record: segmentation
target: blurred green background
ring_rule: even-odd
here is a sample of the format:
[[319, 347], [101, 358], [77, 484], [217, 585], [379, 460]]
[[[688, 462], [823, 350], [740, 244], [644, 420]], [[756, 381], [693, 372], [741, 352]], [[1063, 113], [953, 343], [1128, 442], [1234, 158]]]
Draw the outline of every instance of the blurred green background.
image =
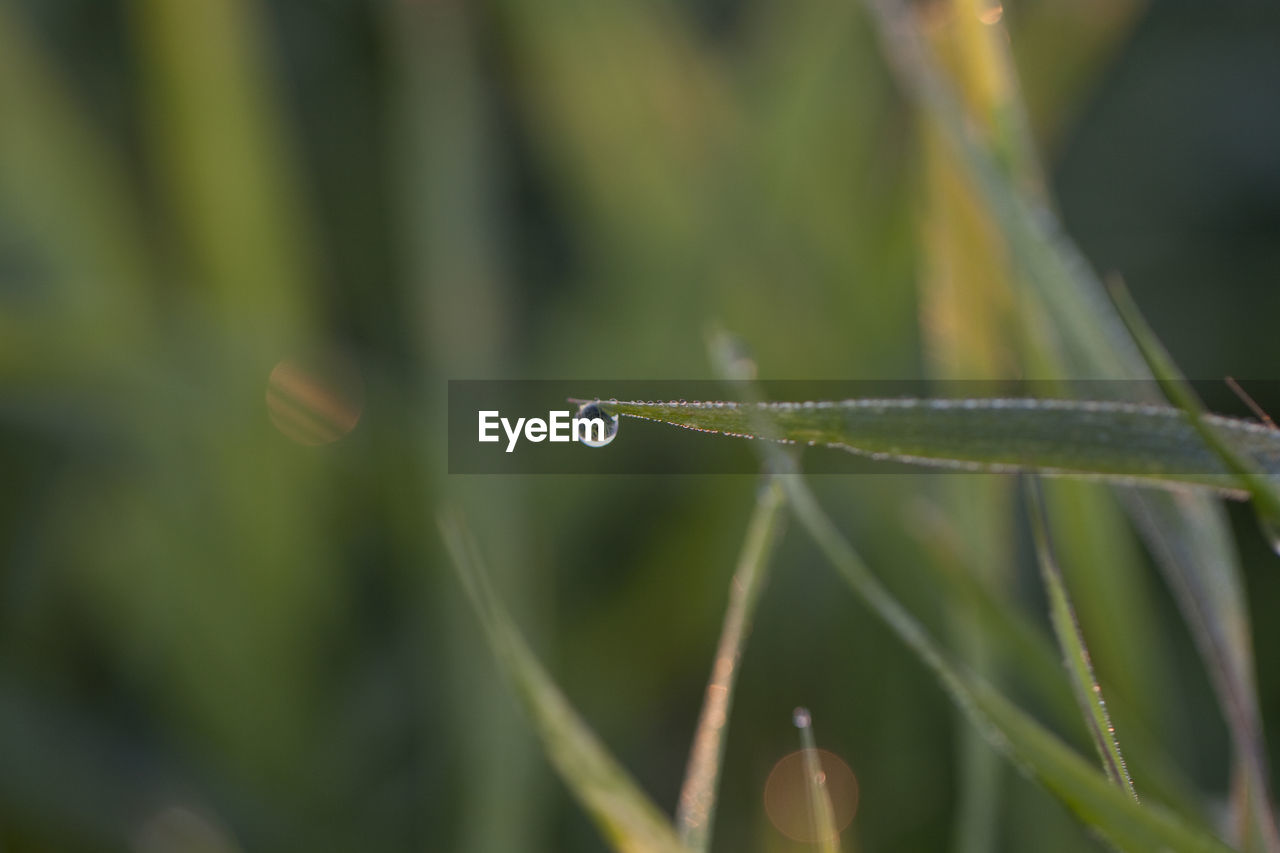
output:
[[[747, 477], [449, 477], [443, 432], [447, 378], [708, 379], [703, 332], [716, 321], [749, 341], [763, 379], [906, 378], [1001, 372], [1013, 332], [985, 327], [969, 335], [995, 354], [951, 363], [926, 297], [948, 167], [930, 159], [927, 131], [898, 93], [863, 9], [848, 0], [316, 0], [310, 3], [238, 0], [1, 0], [0, 5], [0, 754], [0, 851], [448, 850], [595, 851], [604, 846], [548, 767], [502, 682], [442, 553], [434, 519], [444, 504], [465, 512], [524, 631], [583, 715], [663, 807], [673, 809], [755, 483]], [[1029, 0], [1004, 10], [1034, 139], [1068, 227], [1100, 269], [1120, 271], [1188, 376], [1271, 378], [1280, 355], [1280, 107], [1280, 13], [1266, 4]], [[926, 672], [831, 575], [802, 536], [785, 540], [747, 652], [729, 738], [716, 850], [803, 850], [770, 825], [761, 798], [769, 768], [797, 746], [791, 708], [811, 708], [820, 745], [845, 757], [861, 782], [860, 808], [845, 848], [878, 852], [951, 850], [966, 793], [961, 724]], [[1094, 656], [1134, 711], [1116, 723], [1159, 743], [1193, 788], [1225, 809], [1228, 745], [1207, 681], [1163, 582], [1139, 557], [1118, 591], [1077, 594], [1086, 630], [1135, 601], [1143, 614]], [[947, 499], [937, 476], [822, 478], [821, 497], [892, 588], [942, 636], [950, 630], [947, 598], [902, 567], [937, 558], [927, 523]], [[1099, 847], [1052, 800], [998, 762], [992, 849], [1052, 851]], [[1264, 719], [1280, 727], [1280, 576], [1246, 509], [1233, 508], [1250, 591]], [[1029, 546], [1011, 515], [1002, 592], [1044, 623]], [[924, 11], [935, 38], [945, 43], [956, 12], [941, 2]]]

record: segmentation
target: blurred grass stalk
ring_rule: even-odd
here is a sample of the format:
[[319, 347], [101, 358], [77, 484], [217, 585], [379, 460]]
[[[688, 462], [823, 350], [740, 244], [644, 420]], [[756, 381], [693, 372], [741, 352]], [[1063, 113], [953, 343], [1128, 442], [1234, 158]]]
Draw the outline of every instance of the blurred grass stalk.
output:
[[[49, 421], [85, 430], [93, 438], [57, 469], [48, 506], [39, 508], [77, 534], [41, 549], [43, 583], [73, 587], [84, 608], [83, 642], [97, 643], [132, 697], [166, 709], [155, 734], [212, 774], [256, 792], [275, 786], [305, 797], [290, 769], [307, 766], [321, 709], [312, 670], [304, 663], [316, 626], [333, 612], [329, 550], [313, 524], [318, 475], [307, 463], [282, 455], [262, 425], [262, 393], [272, 362], [308, 341], [317, 323], [309, 296], [316, 285], [314, 247], [290, 169], [293, 158], [265, 72], [256, 5], [238, 0], [187, 7], [139, 0], [126, 10], [137, 29], [147, 148], [159, 161], [147, 201], [173, 219], [179, 240], [175, 251], [161, 255], [136, 179], [24, 24], [15, 4], [0, 5], [0, 193], [6, 202], [4, 216], [28, 242], [42, 293], [0, 316], [0, 369], [7, 390], [28, 390]], [[16, 393], [4, 401], [18, 408], [26, 401]]]
[[[527, 631], [536, 638], [542, 636], [545, 616], [538, 593], [542, 576], [521, 566], [520, 556], [528, 551], [529, 525], [522, 483], [503, 478], [449, 479], [445, 454], [445, 380], [451, 377], [513, 375], [510, 369], [511, 283], [505, 259], [511, 255], [501, 226], [503, 170], [499, 153], [496, 108], [478, 53], [482, 25], [479, 7], [457, 0], [396, 0], [387, 11], [388, 36], [401, 85], [395, 105], [398, 173], [406, 179], [390, 191], [406, 228], [398, 248], [407, 275], [408, 307], [424, 379], [425, 412], [430, 413], [419, 441], [432, 476], [431, 491], [437, 499], [485, 510], [478, 515], [501, 582]], [[454, 850], [475, 852], [540, 850], [547, 822], [545, 771], [538, 757], [536, 743], [509, 702], [502, 681], [476, 665], [469, 614], [459, 611], [441, 591], [439, 576], [424, 592], [423, 611], [436, 630], [424, 632], [426, 648], [447, 648], [450, 715], [461, 772], [458, 807], [453, 818]], [[424, 838], [438, 837], [441, 828], [427, 824], [419, 828]], [[424, 729], [421, 740], [431, 743], [440, 733]], [[421, 768], [426, 786], [432, 770]]]
[[[239, 353], [264, 361], [268, 370], [281, 353], [297, 352], [320, 327], [313, 292], [321, 272], [315, 253], [316, 241], [304, 207], [301, 177], [295, 170], [296, 153], [289, 144], [280, 103], [266, 69], [267, 48], [259, 4], [246, 0], [177, 4], [162, 0], [133, 0], [145, 73], [148, 123], [161, 171], [169, 190], [170, 211], [202, 287], [199, 305], [210, 310], [227, 339], [237, 341]], [[217, 132], [211, 132], [210, 117], [216, 116]]]
[[[540, 664], [492, 588], [478, 544], [457, 512], [445, 512], [437, 519], [446, 549], [505, 678], [509, 681], [541, 739], [546, 754], [566, 784], [612, 846], [623, 853], [688, 853], [668, 820], [636, 784], [582, 720]], [[506, 812], [490, 811], [487, 818], [500, 822], [507, 818]]]
[[[980, 209], [937, 129], [925, 124], [922, 147], [925, 202], [921, 242], [925, 249], [919, 277], [922, 339], [928, 373], [940, 380], [995, 379], [1015, 374], [1014, 351], [1004, 332], [1011, 324], [1011, 292], [999, 237]], [[940, 500], [960, 539], [953, 543], [964, 551], [956, 566], [982, 573], [973, 581], [1009, 606], [1007, 595], [1014, 572], [1012, 557], [1012, 490], [1006, 477], [956, 477], [948, 475], [934, 479]], [[1000, 832], [1004, 763], [961, 710], [957, 709], [958, 771], [953, 850], [957, 853], [981, 853], [995, 849]], [[931, 36], [974, 114], [989, 132], [996, 104], [1003, 101], [995, 87], [1006, 78], [992, 71], [992, 54], [978, 42], [990, 36], [973, 12], [971, 0], [954, 0], [934, 6]], [[951, 608], [951, 630], [961, 659], [979, 676], [997, 685], [1005, 679], [983, 628]]]
[[708, 685], [689, 756], [686, 774], [679, 800], [676, 823], [682, 842], [692, 850], [701, 853], [710, 849], [718, 790], [735, 684], [756, 606], [767, 581], [771, 556], [785, 518], [785, 499], [781, 484], [769, 477], [758, 488], [756, 505], [748, 525], [743, 547], [730, 583], [729, 599]]
[[133, 195], [123, 163], [72, 96], [70, 86], [40, 49], [19, 13], [8, 4], [0, 4], [0, 190], [5, 198], [21, 200], [20, 204], [7, 205], [4, 212], [25, 230], [62, 291], [45, 312], [0, 312], [0, 378], [14, 390], [47, 381], [66, 382], [69, 372], [86, 364], [106, 373], [136, 367], [154, 332], [150, 292], [156, 281], [138, 199]]

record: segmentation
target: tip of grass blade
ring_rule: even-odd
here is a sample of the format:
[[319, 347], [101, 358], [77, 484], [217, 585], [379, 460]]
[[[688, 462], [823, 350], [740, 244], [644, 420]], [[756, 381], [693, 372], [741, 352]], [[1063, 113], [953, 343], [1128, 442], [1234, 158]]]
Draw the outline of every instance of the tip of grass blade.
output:
[[792, 720], [799, 732], [804, 763], [806, 791], [813, 836], [821, 853], [840, 853], [839, 830], [836, 826], [832, 801], [813, 732], [812, 716], [808, 708], [798, 707], [793, 711]]
[[1111, 299], [1161, 388], [1172, 403], [1182, 409], [1203, 441], [1241, 481], [1251, 494], [1260, 525], [1271, 547], [1280, 554], [1280, 495], [1273, 478], [1266, 475], [1255, 461], [1229, 444], [1205, 420], [1206, 410], [1178, 369], [1171, 356], [1146, 322], [1120, 276], [1107, 276], [1106, 285]]
[[1033, 539], [1050, 606], [1051, 621], [1075, 693], [1086, 723], [1108, 778], [1137, 801], [1138, 797], [1130, 775], [1098, 681], [1094, 672], [1091, 657], [1072, 602], [1052, 550], [1047, 517], [1038, 480], [1028, 477], [1026, 487]]

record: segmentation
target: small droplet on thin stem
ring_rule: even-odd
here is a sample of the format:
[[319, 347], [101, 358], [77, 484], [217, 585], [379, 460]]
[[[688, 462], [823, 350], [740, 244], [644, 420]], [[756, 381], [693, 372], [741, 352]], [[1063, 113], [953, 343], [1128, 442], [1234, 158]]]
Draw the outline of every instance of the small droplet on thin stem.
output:
[[801, 729], [808, 729], [811, 725], [811, 716], [809, 710], [803, 707], [796, 707], [793, 712], [793, 723], [796, 728]]

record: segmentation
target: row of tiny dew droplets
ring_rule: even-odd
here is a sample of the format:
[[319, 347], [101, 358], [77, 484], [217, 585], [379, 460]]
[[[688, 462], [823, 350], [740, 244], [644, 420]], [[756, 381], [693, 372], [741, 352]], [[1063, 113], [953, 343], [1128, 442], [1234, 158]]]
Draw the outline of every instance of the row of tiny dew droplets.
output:
[[[600, 447], [610, 443], [617, 434], [619, 418], [617, 414], [605, 412], [610, 405], [640, 405], [654, 407], [697, 409], [727, 409], [738, 410], [746, 405], [735, 401], [689, 401], [684, 399], [664, 401], [654, 400], [621, 402], [616, 398], [582, 403], [575, 418], [604, 417], [607, 425], [606, 441], [602, 443], [589, 442], [585, 439], [581, 442], [592, 447]], [[660, 418], [629, 412], [628, 417], [671, 425], [698, 432], [748, 439], [758, 439], [755, 435], [667, 421]], [[756, 404], [759, 410], [786, 410], [832, 408], [841, 404], [833, 401], [807, 401], [803, 402], [763, 402]], [[784, 444], [798, 444], [795, 439], [777, 438], [776, 442]], [[816, 446], [818, 442], [811, 440], [806, 443], [810, 446]]]

